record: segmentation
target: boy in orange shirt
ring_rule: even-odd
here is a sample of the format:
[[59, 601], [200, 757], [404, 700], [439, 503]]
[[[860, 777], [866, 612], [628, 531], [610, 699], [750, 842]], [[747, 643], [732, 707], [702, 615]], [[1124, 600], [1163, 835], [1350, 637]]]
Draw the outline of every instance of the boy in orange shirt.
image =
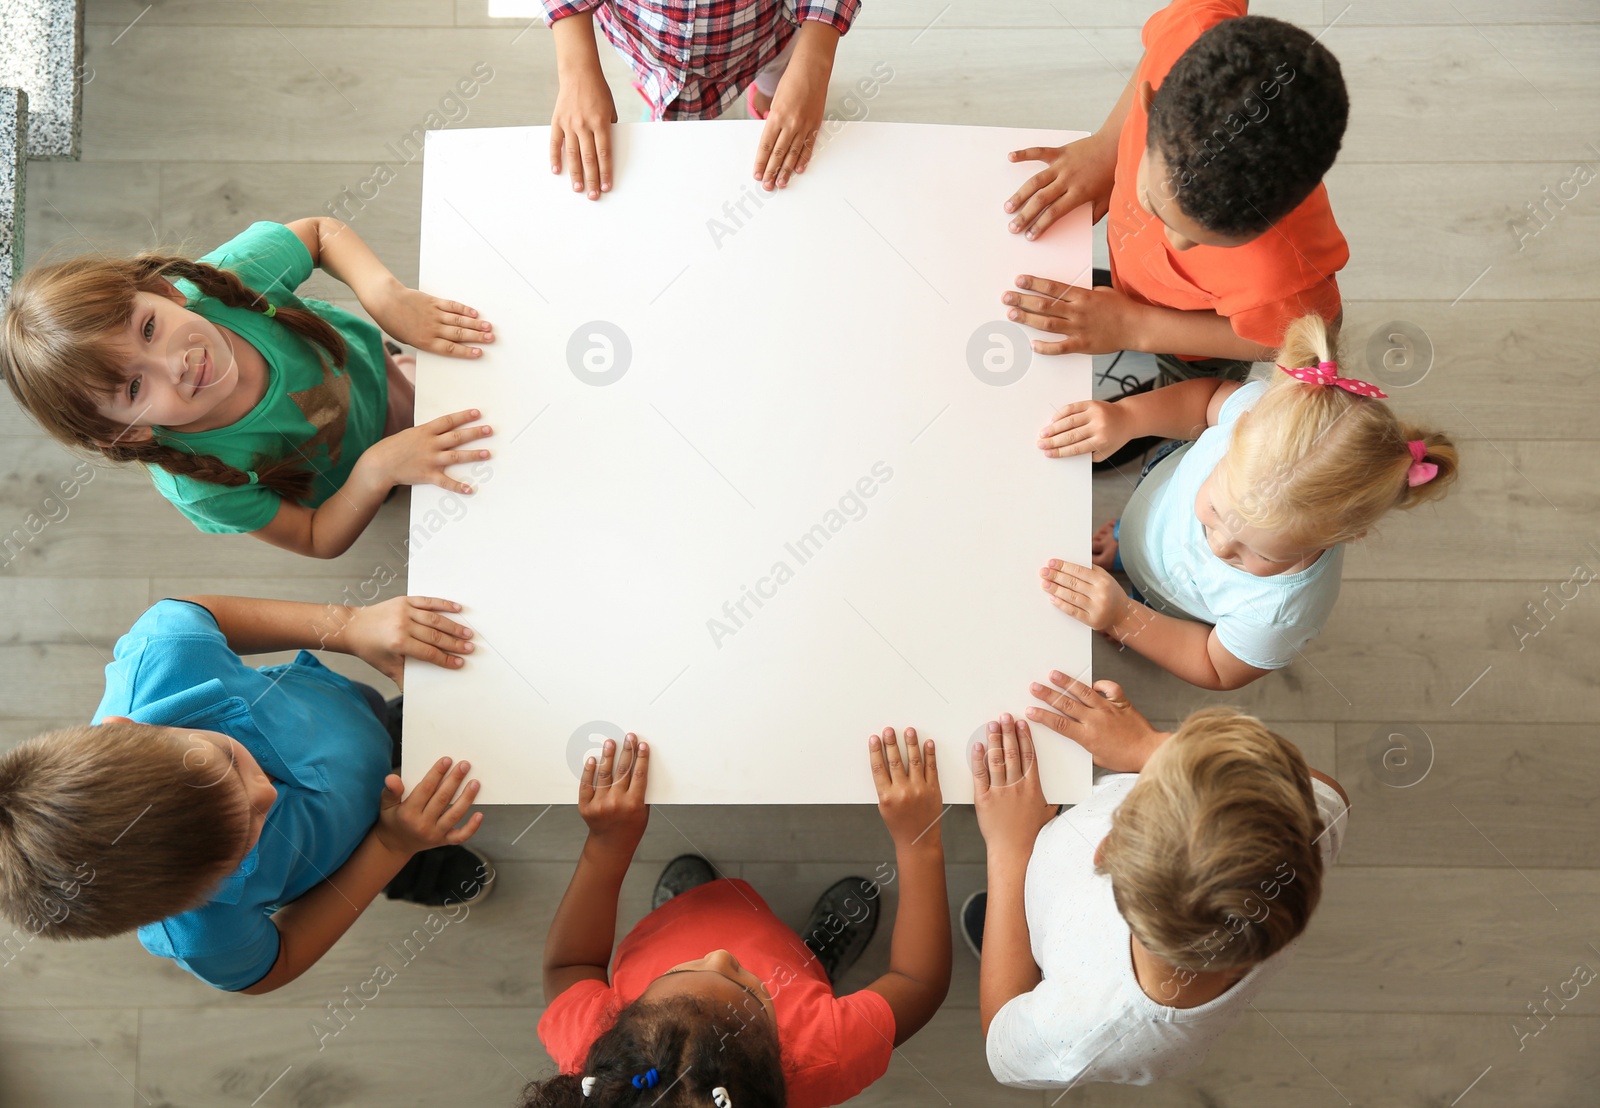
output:
[[1336, 326], [1342, 312], [1335, 274], [1348, 261], [1348, 247], [1333, 218], [1322, 178], [1335, 159], [1346, 124], [1349, 104], [1338, 61], [1307, 32], [1281, 21], [1247, 14], [1247, 0], [1177, 0], [1147, 20], [1142, 33], [1145, 55], [1100, 131], [1064, 147], [1015, 150], [1010, 159], [1046, 161], [1050, 166], [1027, 181], [1006, 203], [1011, 231], [1035, 239], [1059, 217], [1088, 202], [1095, 222], [1107, 214], [1112, 287], [1090, 289], [1025, 274], [1003, 297], [1012, 320], [1063, 336], [1059, 341], [1034, 341], [1036, 353], [1146, 351], [1157, 355], [1161, 386], [1202, 375], [1243, 381], [1253, 361], [1271, 358], [1291, 320], [1314, 311]]

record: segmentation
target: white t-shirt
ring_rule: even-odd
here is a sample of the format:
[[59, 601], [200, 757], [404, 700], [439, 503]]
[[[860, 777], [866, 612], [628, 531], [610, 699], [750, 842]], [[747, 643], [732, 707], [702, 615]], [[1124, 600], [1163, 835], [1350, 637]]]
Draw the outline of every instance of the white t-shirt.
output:
[[[986, 1042], [987, 1059], [994, 1076], [1005, 1085], [1044, 1089], [1093, 1082], [1145, 1084], [1177, 1075], [1201, 1063], [1213, 1041], [1226, 1031], [1272, 976], [1286, 964], [1297, 940], [1255, 967], [1219, 997], [1197, 1007], [1177, 1010], [1152, 1000], [1138, 984], [1132, 962], [1131, 933], [1115, 905], [1110, 877], [1094, 873], [1093, 854], [1110, 829], [1112, 814], [1138, 779], [1136, 773], [1103, 776], [1089, 799], [1057, 817], [1040, 832], [1025, 877], [1025, 907], [1033, 957], [1043, 973], [1040, 985], [1003, 1005], [991, 1023]], [[1327, 829], [1319, 841], [1325, 866], [1337, 858], [1346, 827], [1346, 805], [1333, 788], [1313, 778], [1313, 793]]]
[[1221, 405], [1217, 425], [1204, 431], [1198, 439], [1163, 459], [1140, 483], [1123, 511], [1119, 531], [1119, 554], [1129, 578], [1155, 611], [1214, 625], [1220, 644], [1242, 662], [1263, 670], [1287, 667], [1297, 651], [1321, 631], [1337, 599], [1342, 575], [1343, 545], [1331, 547], [1304, 570], [1261, 578], [1221, 561], [1212, 551], [1193, 508], [1200, 488], [1226, 453], [1238, 418], [1260, 400], [1268, 385], [1255, 380], [1234, 391]]

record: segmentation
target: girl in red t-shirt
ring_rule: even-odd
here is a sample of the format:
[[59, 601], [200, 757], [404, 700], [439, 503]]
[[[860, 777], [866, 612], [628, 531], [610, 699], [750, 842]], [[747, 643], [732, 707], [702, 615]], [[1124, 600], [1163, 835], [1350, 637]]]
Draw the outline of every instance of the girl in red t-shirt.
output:
[[[629, 733], [619, 750], [608, 740], [599, 759], [588, 759], [580, 781], [579, 810], [590, 832], [546, 942], [543, 972], [547, 1005], [538, 1033], [561, 1073], [524, 1089], [524, 1108], [590, 1104], [727, 1108], [824, 1108], [852, 1097], [885, 1073], [893, 1049], [921, 1028], [938, 1009], [948, 989], [951, 957], [940, 820], [942, 805], [932, 741], [922, 744], [908, 727], [903, 752], [892, 728], [869, 738], [868, 753], [882, 815], [895, 843], [896, 865], [876, 881], [848, 878], [825, 893], [803, 938], [783, 924], [747, 882], [716, 878], [708, 862], [691, 855], [673, 861], [657, 885], [656, 906], [619, 945], [610, 974], [619, 890], [649, 817], [645, 797], [650, 749]], [[831, 981], [864, 950], [876, 924], [882, 881], [902, 881], [888, 971], [863, 990], [835, 997]]]

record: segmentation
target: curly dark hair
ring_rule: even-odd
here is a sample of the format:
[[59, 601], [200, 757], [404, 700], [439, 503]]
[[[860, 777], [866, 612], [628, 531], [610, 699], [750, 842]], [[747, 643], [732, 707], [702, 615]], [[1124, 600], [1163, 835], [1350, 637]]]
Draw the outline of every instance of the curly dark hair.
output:
[[1186, 215], [1214, 233], [1233, 236], [1258, 235], [1301, 204], [1335, 161], [1347, 123], [1349, 101], [1338, 60], [1304, 30], [1268, 16], [1246, 16], [1225, 20], [1202, 34], [1179, 58], [1154, 94], [1149, 111], [1148, 144], [1167, 164], [1170, 177], [1166, 189]]
[[[777, 1031], [766, 1017], [744, 1020], [718, 1011], [712, 1001], [690, 996], [677, 996], [659, 1001], [636, 1001], [620, 1010], [615, 1023], [591, 1045], [582, 1075], [562, 1074], [526, 1085], [520, 1108], [713, 1108], [712, 1089], [723, 1087], [733, 1108], [785, 1108], [786, 1096]], [[654, 1068], [660, 1077], [654, 1087], [638, 1088], [632, 1079]], [[589, 1097], [585, 1098], [581, 1086], [584, 1076], [596, 1079]]]

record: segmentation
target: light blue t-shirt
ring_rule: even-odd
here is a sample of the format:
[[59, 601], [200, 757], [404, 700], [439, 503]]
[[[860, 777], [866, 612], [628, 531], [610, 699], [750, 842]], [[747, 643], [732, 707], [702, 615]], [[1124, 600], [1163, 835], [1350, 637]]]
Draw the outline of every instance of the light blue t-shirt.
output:
[[274, 781], [278, 796], [267, 816], [258, 843], [201, 907], [139, 928], [138, 939], [150, 953], [170, 958], [217, 989], [238, 990], [254, 984], [271, 970], [279, 951], [279, 933], [269, 917], [340, 868], [376, 821], [383, 782], [390, 770], [390, 738], [357, 687], [303, 650], [292, 664], [253, 668], [232, 651], [209, 610], [191, 603], [166, 599], [150, 608], [116, 644], [114, 661], [106, 668], [107, 689], [93, 719], [122, 714], [141, 723], [223, 732], [244, 745]]
[[1287, 667], [1301, 647], [1320, 633], [1336, 601], [1342, 576], [1343, 545], [1335, 545], [1304, 570], [1268, 577], [1255, 576], [1222, 561], [1211, 550], [1194, 508], [1199, 490], [1228, 450], [1235, 422], [1265, 394], [1267, 382], [1253, 381], [1236, 390], [1222, 403], [1217, 424], [1161, 461], [1137, 487], [1121, 517], [1118, 550], [1129, 578], [1155, 611], [1214, 625], [1220, 644], [1240, 661], [1263, 670]]

